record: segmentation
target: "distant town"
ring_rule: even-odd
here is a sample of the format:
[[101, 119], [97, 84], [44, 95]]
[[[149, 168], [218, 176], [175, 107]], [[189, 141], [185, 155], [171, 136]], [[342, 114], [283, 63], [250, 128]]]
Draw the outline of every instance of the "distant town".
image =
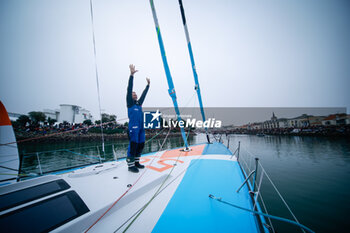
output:
[[350, 115], [345, 113], [333, 114], [326, 116], [316, 116], [304, 114], [300, 116], [292, 118], [278, 118], [273, 112], [270, 120], [259, 122], [245, 124], [241, 126], [228, 126], [222, 127], [222, 129], [217, 131], [217, 133], [222, 132], [226, 133], [247, 134], [255, 134], [259, 136], [262, 136], [266, 134], [277, 135], [302, 135], [335, 136], [350, 136]]

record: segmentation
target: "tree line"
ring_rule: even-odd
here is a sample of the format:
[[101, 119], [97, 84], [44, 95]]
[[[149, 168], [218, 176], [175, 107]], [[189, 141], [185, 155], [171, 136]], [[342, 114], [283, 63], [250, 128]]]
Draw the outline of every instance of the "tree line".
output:
[[[50, 117], [47, 117], [44, 112], [36, 111], [32, 111], [27, 114], [29, 115], [20, 115], [16, 121], [12, 121], [12, 125], [15, 127], [38, 126], [42, 124], [52, 126], [57, 122], [57, 120]], [[105, 123], [105, 122], [116, 123], [117, 116], [112, 114], [102, 113], [102, 122]], [[88, 119], [83, 121], [83, 125], [84, 124], [89, 126], [93, 124], [92, 120]], [[101, 120], [97, 120], [93, 123], [97, 124], [101, 124]], [[63, 124], [69, 124], [69, 122], [65, 121], [64, 120]]]

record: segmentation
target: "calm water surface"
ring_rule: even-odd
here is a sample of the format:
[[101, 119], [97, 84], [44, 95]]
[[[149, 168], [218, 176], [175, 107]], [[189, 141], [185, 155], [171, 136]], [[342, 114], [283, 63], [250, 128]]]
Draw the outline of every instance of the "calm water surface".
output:
[[[262, 137], [243, 135], [230, 135], [230, 149], [234, 150], [240, 140], [241, 144], [240, 154], [243, 165], [243, 159], [254, 168], [254, 159], [249, 159], [251, 154], [259, 158], [261, 163], [293, 211], [300, 222], [317, 232], [350, 232], [349, 216], [350, 200], [350, 139], [342, 139], [287, 136], [268, 136]], [[20, 152], [23, 156], [23, 168], [22, 173], [39, 173], [38, 156], [40, 161], [43, 172], [91, 163], [98, 162], [100, 158], [105, 161], [114, 159], [113, 148], [117, 157], [126, 157], [127, 141], [107, 142], [104, 153], [100, 143], [75, 143], [53, 144], [33, 144], [19, 145]], [[291, 218], [270, 183], [264, 178], [262, 182], [261, 192], [270, 214]], [[273, 224], [278, 232], [302, 232], [296, 228], [274, 221]], [[144, 153], [156, 151], [160, 148], [161, 139], [146, 144]], [[184, 145], [181, 138], [172, 138], [165, 144], [165, 148], [172, 148]], [[205, 142], [204, 135], [189, 137], [190, 144]], [[225, 145], [227, 145], [227, 138], [223, 137]], [[31, 152], [41, 152], [36, 154]]]

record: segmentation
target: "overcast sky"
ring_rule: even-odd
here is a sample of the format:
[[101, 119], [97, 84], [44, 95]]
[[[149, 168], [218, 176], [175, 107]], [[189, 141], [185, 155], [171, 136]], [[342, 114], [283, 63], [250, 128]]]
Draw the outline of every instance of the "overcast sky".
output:
[[[289, 1], [255, 0], [234, 1], [184, 0], [184, 7], [205, 106], [214, 107], [345, 107], [350, 108], [350, 25], [350, 2], [337, 0], [293, 0]], [[98, 107], [93, 50], [89, 0], [0, 0], [0, 98], [9, 112], [24, 113], [34, 110], [52, 109], [59, 108], [59, 104], [75, 104], [91, 110], [97, 118]], [[134, 90], [140, 95], [146, 84], [145, 76], [151, 78], [151, 87], [143, 106], [172, 106], [161, 58], [149, 1], [145, 0], [93, 0], [94, 8], [97, 61], [100, 78], [101, 102], [103, 111], [123, 118], [127, 116], [125, 95], [129, 71], [128, 65], [133, 62], [140, 71], [136, 74]], [[194, 82], [179, 8], [177, 0], [166, 1], [154, 0], [169, 64], [177, 93], [179, 105], [184, 106], [188, 103], [193, 107]]]

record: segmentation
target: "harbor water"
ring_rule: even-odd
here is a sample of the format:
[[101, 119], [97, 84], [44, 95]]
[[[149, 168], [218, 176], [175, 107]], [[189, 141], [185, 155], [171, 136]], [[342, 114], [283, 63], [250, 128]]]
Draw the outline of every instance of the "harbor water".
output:
[[[305, 225], [317, 232], [349, 232], [348, 210], [350, 205], [350, 140], [345, 138], [282, 136], [268, 136], [260, 137], [253, 135], [228, 135], [221, 138], [226, 146], [229, 142], [230, 151], [234, 151], [240, 141], [240, 163], [245, 163], [254, 169], [254, 159], [256, 156], [301, 224]], [[106, 142], [104, 152], [100, 142], [88, 143], [28, 144], [19, 145], [19, 151], [22, 157], [22, 168], [21, 173], [26, 174], [43, 173], [55, 170], [112, 160], [116, 157], [120, 158], [125, 157], [128, 141]], [[260, 191], [269, 214], [292, 219], [287, 209], [266, 177], [263, 177]], [[276, 232], [302, 232], [298, 228], [282, 222], [272, 221]], [[144, 153], [160, 150], [162, 139], [154, 139], [145, 145]], [[170, 138], [164, 145], [164, 149], [183, 146], [182, 138]], [[205, 135], [189, 136], [189, 144], [206, 142]], [[232, 192], [236, 191], [238, 187], [232, 187]]]

